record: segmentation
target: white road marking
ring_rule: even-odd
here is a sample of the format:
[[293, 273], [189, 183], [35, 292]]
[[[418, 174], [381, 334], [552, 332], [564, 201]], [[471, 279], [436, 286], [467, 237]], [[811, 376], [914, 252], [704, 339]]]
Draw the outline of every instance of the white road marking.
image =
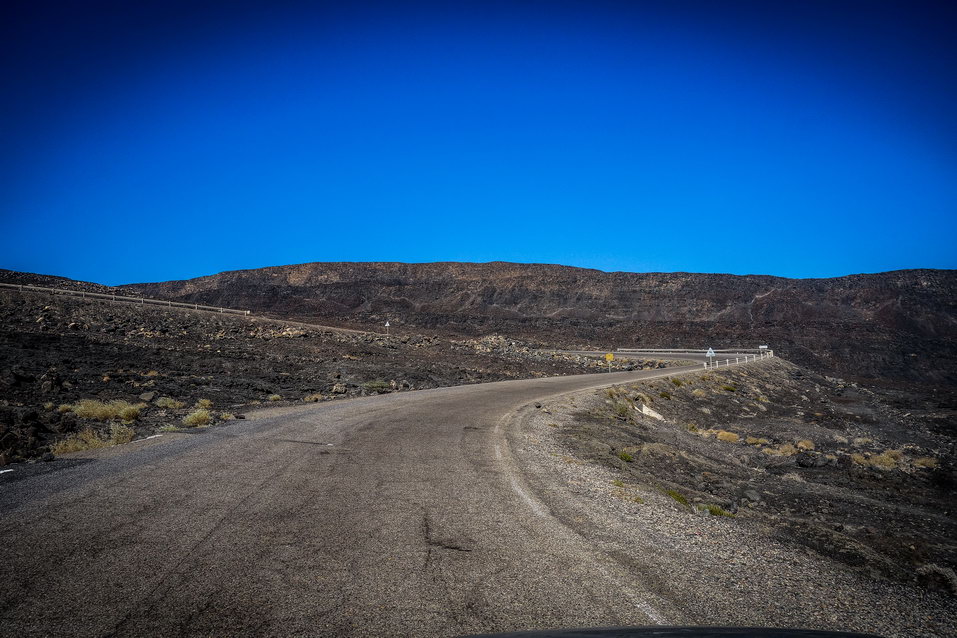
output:
[[543, 507], [538, 502], [525, 492], [519, 484], [515, 477], [511, 477], [510, 482], [512, 488], [531, 508], [538, 516], [546, 517], [546, 513]]
[[0, 470], [0, 474], [11, 472], [15, 471], [12, 469], [7, 469], [5, 470]]
[[161, 434], [155, 434], [140, 440], [148, 440], [160, 437], [163, 435]]

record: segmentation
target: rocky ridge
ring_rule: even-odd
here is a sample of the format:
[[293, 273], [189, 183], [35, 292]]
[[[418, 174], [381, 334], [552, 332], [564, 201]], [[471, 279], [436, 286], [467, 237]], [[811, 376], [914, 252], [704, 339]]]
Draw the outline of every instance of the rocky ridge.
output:
[[600, 347], [741, 347], [769, 343], [784, 357], [816, 370], [852, 377], [957, 387], [957, 270], [909, 270], [822, 279], [790, 279], [770, 276], [675, 273], [613, 273], [564, 266], [494, 262], [490, 263], [316, 263], [227, 272], [189, 280], [130, 285], [123, 288], [158, 298], [242, 308], [272, 316], [359, 326], [397, 325], [452, 334], [479, 336], [494, 333], [562, 345], [589, 344]]

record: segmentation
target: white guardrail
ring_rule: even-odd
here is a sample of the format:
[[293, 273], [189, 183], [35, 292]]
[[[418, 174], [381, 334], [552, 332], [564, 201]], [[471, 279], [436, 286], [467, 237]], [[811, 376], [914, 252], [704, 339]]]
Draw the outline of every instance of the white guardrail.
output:
[[[731, 357], [725, 357], [723, 365], [718, 356], [708, 357], [711, 361], [702, 362], [705, 369], [721, 367], [722, 365], [726, 367], [735, 364], [749, 362], [774, 357], [773, 350], [762, 348], [746, 349], [709, 350], [713, 353], [732, 353], [739, 356]], [[635, 349], [619, 348], [615, 351], [625, 354], [694, 354], [707, 355], [709, 349]]]
[[130, 303], [143, 306], [148, 305], [181, 308], [211, 312], [235, 314], [246, 316], [250, 315], [250, 311], [186, 303], [111, 294], [96, 293], [79, 290], [49, 288], [18, 284], [0, 283], [0, 287], [22, 291], [39, 292], [44, 292], [56, 295], [67, 295], [88, 298], [101, 299], [121, 303]]

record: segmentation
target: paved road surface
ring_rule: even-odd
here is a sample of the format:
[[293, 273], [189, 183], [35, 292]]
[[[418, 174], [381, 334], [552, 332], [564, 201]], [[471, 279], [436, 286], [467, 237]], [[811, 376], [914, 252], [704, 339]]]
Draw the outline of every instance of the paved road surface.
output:
[[91, 458], [17, 467], [0, 476], [0, 634], [8, 636], [53, 635], [440, 635], [560, 626], [672, 623], [692, 621], [643, 583], [655, 581], [604, 555], [549, 515], [514, 470], [503, 431], [513, 410], [549, 395], [665, 374], [658, 370], [494, 383], [397, 394], [266, 411], [249, 420], [190, 434], [174, 434], [90, 454]]

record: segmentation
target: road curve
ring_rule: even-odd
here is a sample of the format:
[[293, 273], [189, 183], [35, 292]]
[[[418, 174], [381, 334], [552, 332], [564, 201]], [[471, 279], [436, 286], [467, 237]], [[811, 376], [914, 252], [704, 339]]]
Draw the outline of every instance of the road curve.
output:
[[688, 623], [680, 609], [651, 590], [642, 574], [630, 571], [554, 519], [523, 482], [511, 459], [504, 432], [515, 409], [557, 394], [699, 369], [695, 367], [502, 382], [397, 394], [263, 411], [247, 420], [191, 434], [175, 434], [92, 453], [87, 457], [17, 468], [0, 476], [0, 635], [403, 635], [432, 636], [564, 626]]

